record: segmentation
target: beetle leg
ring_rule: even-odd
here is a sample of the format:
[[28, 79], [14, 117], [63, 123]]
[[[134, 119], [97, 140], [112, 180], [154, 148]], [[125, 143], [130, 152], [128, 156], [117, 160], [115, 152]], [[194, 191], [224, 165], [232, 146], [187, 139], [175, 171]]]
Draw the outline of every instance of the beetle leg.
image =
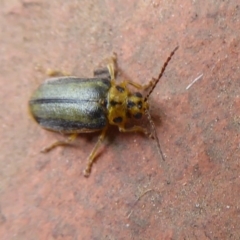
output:
[[119, 126], [119, 131], [122, 132], [139, 132], [143, 133], [149, 137], [150, 138], [154, 139], [154, 135], [153, 137], [152, 133], [148, 132], [147, 129], [144, 128], [140, 126], [134, 126], [130, 128], [126, 128], [122, 127]]
[[[94, 70], [94, 76], [97, 77], [110, 77], [111, 81], [115, 80], [117, 73], [117, 57], [116, 53], [112, 53], [114, 54], [109, 58], [106, 59], [100, 64], [99, 69]], [[102, 67], [103, 66], [105, 67]]]
[[51, 77], [56, 77], [67, 76], [71, 76], [71, 74], [67, 72], [59, 70], [49, 69], [47, 69], [47, 75]]
[[42, 149], [41, 152], [45, 153], [48, 152], [54, 148], [58, 146], [62, 146], [71, 144], [76, 138], [78, 134], [76, 133], [71, 134], [65, 141], [57, 141], [53, 143], [49, 146]]
[[154, 85], [155, 81], [157, 81], [157, 79], [153, 78], [152, 78], [147, 84], [143, 85], [140, 84], [129, 80], [125, 80], [125, 84], [127, 85], [127, 84], [131, 85], [136, 88], [140, 90], [145, 90]]
[[94, 77], [111, 78], [111, 75], [108, 68], [106, 67], [102, 68], [99, 68], [95, 70], [94, 71]]
[[107, 129], [107, 126], [102, 132], [98, 139], [98, 140], [88, 158], [88, 160], [87, 165], [84, 171], [84, 176], [87, 177], [90, 175], [92, 166], [95, 160], [97, 150], [105, 137]]
[[42, 65], [37, 65], [35, 69], [39, 72], [40, 72], [49, 76], [50, 77], [56, 77], [67, 76], [71, 76], [71, 74], [65, 71], [59, 70], [48, 68], [47, 69], [41, 66]]
[[109, 73], [111, 77], [112, 82], [114, 79], [115, 81], [115, 78], [117, 74], [117, 54], [115, 53], [113, 53], [113, 56], [109, 59], [109, 63], [108, 63], [107, 67], [109, 71]]

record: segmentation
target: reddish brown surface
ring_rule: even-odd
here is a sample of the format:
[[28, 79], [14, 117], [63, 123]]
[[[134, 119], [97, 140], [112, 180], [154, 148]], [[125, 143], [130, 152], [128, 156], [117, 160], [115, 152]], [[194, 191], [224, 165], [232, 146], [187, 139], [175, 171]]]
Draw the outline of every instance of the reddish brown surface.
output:
[[[1, 148], [0, 165], [0, 239], [136, 239], [240, 239], [240, 170], [239, 166], [240, 148], [239, 138], [240, 128], [240, 34], [240, 5], [235, 1], [139, 1], [135, 0], [111, 1], [18, 0], [0, 1], [0, 71], [1, 133], [0, 144]], [[79, 76], [92, 76], [92, 69], [103, 59], [114, 51], [118, 53], [120, 67], [131, 79], [144, 84], [149, 78], [157, 75], [161, 66], [176, 45], [180, 46], [151, 98], [152, 110], [157, 127], [157, 131], [166, 160], [164, 165], [159, 157], [155, 142], [137, 134], [114, 134], [118, 131], [110, 131], [110, 137], [100, 149], [101, 153], [89, 179], [85, 179], [82, 174], [88, 155], [96, 141], [97, 135], [80, 136], [77, 140], [74, 148], [58, 148], [48, 154], [40, 154], [39, 150], [61, 136], [41, 130], [30, 118], [27, 111], [27, 102], [32, 92], [46, 77], [44, 73], [35, 69], [43, 68], [61, 69]], [[186, 87], [201, 74], [204, 76], [186, 91]], [[134, 205], [138, 197], [149, 189], [147, 193]]]

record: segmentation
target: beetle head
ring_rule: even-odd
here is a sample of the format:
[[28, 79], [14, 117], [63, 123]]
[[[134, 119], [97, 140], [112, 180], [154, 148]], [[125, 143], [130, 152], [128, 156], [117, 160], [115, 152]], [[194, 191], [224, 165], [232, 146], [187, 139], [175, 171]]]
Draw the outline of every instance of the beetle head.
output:
[[127, 102], [127, 113], [130, 118], [131, 116], [136, 119], [141, 119], [143, 115], [144, 115], [146, 110], [148, 110], [149, 106], [147, 101], [145, 101], [145, 100], [140, 92], [136, 92], [134, 93], [128, 97]]

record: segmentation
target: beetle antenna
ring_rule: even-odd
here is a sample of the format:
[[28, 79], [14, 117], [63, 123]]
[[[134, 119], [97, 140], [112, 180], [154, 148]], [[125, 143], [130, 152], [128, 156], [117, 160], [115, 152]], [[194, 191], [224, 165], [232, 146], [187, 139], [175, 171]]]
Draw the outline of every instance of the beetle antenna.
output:
[[155, 125], [148, 110], [146, 110], [145, 113], [147, 116], [147, 117], [152, 129], [153, 135], [157, 143], [157, 144], [159, 155], [161, 155], [161, 156], [164, 162], [165, 160], [164, 155], [163, 155], [160, 144], [156, 131]]
[[144, 102], [145, 100], [146, 102], [148, 98], [156, 86], [163, 74], [166, 68], [172, 57], [176, 51], [179, 47], [178, 45], [171, 53], [170, 55], [165, 62], [157, 79], [154, 79], [154, 82], [150, 90], [145, 98]]

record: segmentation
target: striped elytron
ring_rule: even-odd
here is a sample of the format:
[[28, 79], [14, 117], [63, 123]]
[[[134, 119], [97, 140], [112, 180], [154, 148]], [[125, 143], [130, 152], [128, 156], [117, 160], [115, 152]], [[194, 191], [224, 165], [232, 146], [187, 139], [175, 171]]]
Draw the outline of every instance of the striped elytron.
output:
[[[64, 141], [57, 141], [42, 151], [46, 152], [58, 146], [70, 144], [76, 138], [77, 134], [90, 132], [101, 131], [99, 138], [95, 146], [89, 156], [87, 165], [84, 171], [84, 176], [89, 176], [99, 146], [106, 134], [107, 129], [109, 125], [116, 125], [120, 132], [142, 132], [148, 136], [156, 139], [159, 152], [163, 157], [153, 122], [150, 117], [148, 99], [150, 95], [161, 78], [166, 67], [178, 47], [169, 55], [157, 79], [152, 79], [148, 84], [143, 85], [127, 80], [117, 84], [115, 79], [117, 74], [116, 63], [116, 57], [111, 58], [106, 68], [99, 69], [94, 72], [94, 78], [62, 77], [51, 78], [45, 81], [33, 94], [29, 102], [30, 111], [35, 120], [45, 129], [62, 133], [71, 134], [69, 138]], [[146, 114], [151, 126], [151, 132], [141, 126], [133, 126], [126, 129], [126, 123], [132, 119], [130, 118], [139, 119]], [[144, 97], [140, 92], [131, 93], [127, 86], [129, 85], [139, 90], [148, 90]]]

